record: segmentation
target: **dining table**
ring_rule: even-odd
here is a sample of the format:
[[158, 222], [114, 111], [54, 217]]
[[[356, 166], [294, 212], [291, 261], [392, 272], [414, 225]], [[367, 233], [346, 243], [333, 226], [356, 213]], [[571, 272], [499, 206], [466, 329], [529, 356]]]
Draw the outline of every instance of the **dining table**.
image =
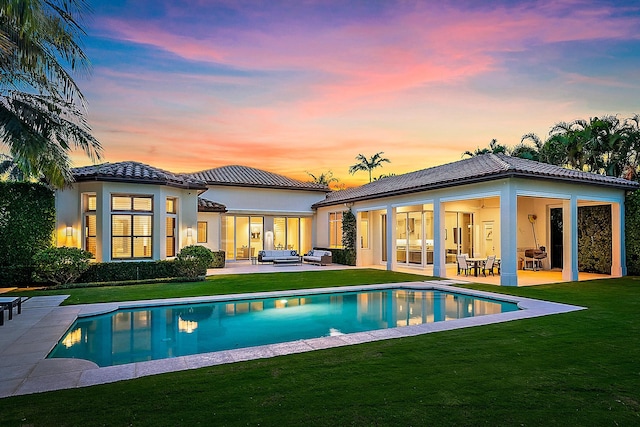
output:
[[468, 258], [466, 259], [467, 263], [472, 264], [474, 272], [474, 276], [477, 277], [478, 275], [479, 270], [484, 264], [486, 262], [486, 258]]

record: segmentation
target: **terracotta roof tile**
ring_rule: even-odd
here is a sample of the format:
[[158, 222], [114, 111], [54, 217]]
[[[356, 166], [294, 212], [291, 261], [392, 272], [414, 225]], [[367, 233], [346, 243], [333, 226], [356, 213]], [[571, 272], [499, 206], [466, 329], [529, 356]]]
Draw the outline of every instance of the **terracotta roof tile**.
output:
[[198, 212], [227, 212], [226, 206], [220, 203], [208, 200], [198, 196]]
[[230, 165], [184, 175], [195, 179], [203, 181], [210, 185], [221, 185], [244, 186], [267, 188], [293, 189], [330, 192], [327, 186], [315, 183], [299, 181], [277, 174], [245, 166]]
[[395, 176], [384, 178], [359, 187], [334, 192], [327, 195], [326, 199], [313, 205], [316, 207], [376, 198], [393, 195], [424, 191], [432, 189], [502, 178], [514, 176], [584, 183], [631, 190], [638, 188], [639, 184], [633, 181], [586, 172], [578, 171], [538, 162], [509, 156], [501, 154], [485, 154], [443, 165]]
[[97, 165], [74, 168], [72, 170], [75, 181], [90, 181], [94, 180], [165, 185], [181, 188], [206, 189], [206, 186], [204, 182], [191, 177], [182, 176], [138, 162], [129, 161], [114, 163], [105, 163]]

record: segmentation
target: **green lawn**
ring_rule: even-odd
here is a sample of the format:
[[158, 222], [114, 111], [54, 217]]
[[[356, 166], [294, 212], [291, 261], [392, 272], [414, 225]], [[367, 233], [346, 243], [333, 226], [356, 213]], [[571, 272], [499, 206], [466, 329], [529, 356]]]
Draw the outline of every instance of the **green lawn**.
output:
[[[469, 287], [585, 306], [589, 310], [532, 319], [385, 341], [173, 373], [86, 388], [0, 399], [0, 425], [121, 425], [178, 426], [205, 425], [327, 425], [429, 425], [620, 426], [640, 424], [640, 281], [636, 277], [520, 288], [500, 288], [484, 284]], [[228, 276], [216, 278], [209, 284], [178, 285], [192, 288], [188, 291], [200, 295], [199, 286], [209, 286], [208, 293], [298, 288], [297, 279], [308, 280], [307, 286], [324, 281], [326, 285], [344, 284], [368, 274], [391, 282], [397, 275], [384, 272], [363, 271], [349, 279], [350, 272], [301, 273], [294, 283], [295, 273], [253, 276]], [[142, 292], [142, 286], [110, 290], [87, 289], [74, 291], [74, 299], [89, 300], [94, 291], [112, 300], [112, 292]], [[174, 296], [176, 284], [150, 285], [151, 297]]]

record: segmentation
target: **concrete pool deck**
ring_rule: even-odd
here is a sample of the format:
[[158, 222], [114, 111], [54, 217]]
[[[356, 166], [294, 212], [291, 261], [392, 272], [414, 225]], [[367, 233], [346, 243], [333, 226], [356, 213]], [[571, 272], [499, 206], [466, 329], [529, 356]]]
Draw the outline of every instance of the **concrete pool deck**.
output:
[[[406, 337], [442, 331], [570, 312], [586, 308], [570, 305], [459, 288], [452, 286], [464, 282], [456, 280], [434, 280], [432, 281], [400, 283], [276, 292], [183, 298], [65, 306], [60, 306], [67, 296], [50, 296], [32, 297], [23, 303], [22, 314], [16, 315], [0, 329], [0, 398], [56, 390], [81, 387], [132, 379], [150, 375], [285, 355], [388, 339]], [[254, 298], [268, 298], [287, 295], [398, 288], [435, 289], [509, 301], [518, 303], [522, 310], [439, 322], [288, 342], [267, 345], [105, 367], [99, 367], [92, 362], [79, 359], [45, 359], [48, 354], [78, 317], [107, 312], [122, 308], [156, 305], [169, 305], [188, 302], [223, 301], [234, 299], [244, 299], [249, 295]]]

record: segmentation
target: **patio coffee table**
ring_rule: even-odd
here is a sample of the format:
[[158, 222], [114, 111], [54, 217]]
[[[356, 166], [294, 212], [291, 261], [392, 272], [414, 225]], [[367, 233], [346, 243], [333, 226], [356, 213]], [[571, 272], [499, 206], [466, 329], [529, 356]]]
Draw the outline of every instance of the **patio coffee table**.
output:
[[4, 324], [4, 311], [6, 308], [9, 312], [8, 320], [12, 320], [13, 316], [13, 308], [17, 306], [17, 314], [21, 314], [21, 309], [22, 297], [0, 297], [0, 326]]
[[273, 264], [275, 265], [280, 264], [301, 264], [302, 262], [302, 257], [297, 257], [296, 259], [288, 258], [277, 258], [273, 260]]

